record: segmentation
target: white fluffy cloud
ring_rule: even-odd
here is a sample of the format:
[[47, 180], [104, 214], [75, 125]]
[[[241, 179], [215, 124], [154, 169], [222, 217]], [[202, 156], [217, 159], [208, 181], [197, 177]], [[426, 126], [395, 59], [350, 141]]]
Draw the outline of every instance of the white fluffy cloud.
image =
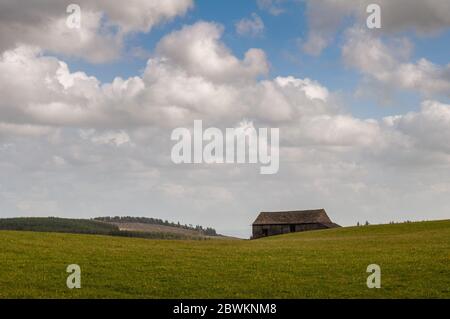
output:
[[[256, 49], [249, 50], [242, 61], [236, 58], [223, 43], [219, 41], [222, 30], [219, 25], [201, 22], [168, 35], [158, 44], [155, 57], [149, 61], [146, 69], [141, 77], [134, 77], [127, 79], [116, 78], [112, 83], [101, 84], [97, 79], [80, 72], [72, 73], [65, 63], [55, 58], [43, 55], [39, 49], [27, 46], [23, 46], [4, 52], [0, 58], [0, 77], [2, 98], [0, 112], [4, 121], [41, 125], [90, 127], [88, 126], [103, 127], [153, 124], [170, 125], [174, 123], [183, 123], [198, 116], [207, 116], [211, 117], [222, 114], [230, 118], [230, 108], [236, 108], [236, 113], [232, 114], [232, 118], [249, 113], [253, 98], [248, 96], [250, 92], [265, 90], [262, 85], [256, 82], [257, 77], [268, 72], [268, 64], [263, 51]], [[16, 74], [25, 74], [19, 79]]]
[[[162, 128], [172, 127], [176, 125], [187, 125], [200, 118], [217, 125], [234, 125], [244, 119], [253, 119], [261, 124], [281, 126], [286, 130], [286, 142], [292, 145], [314, 144], [328, 146], [373, 146], [372, 142], [385, 145], [390, 143], [388, 134], [383, 131], [397, 129], [399, 134], [414, 135], [394, 125], [385, 125], [374, 120], [360, 120], [342, 112], [329, 90], [317, 82], [307, 78], [279, 77], [272, 80], [258, 78], [267, 71], [268, 65], [263, 50], [250, 49], [243, 60], [239, 60], [220, 40], [222, 28], [214, 23], [200, 22], [191, 26], [187, 26], [164, 37], [157, 46], [156, 53], [141, 76], [127, 79], [116, 78], [113, 82], [104, 84], [95, 78], [80, 72], [72, 73], [65, 63], [55, 58], [42, 55], [38, 49], [24, 46], [4, 53], [0, 59], [0, 91], [3, 97], [0, 106], [3, 132], [44, 132], [51, 127], [66, 127], [108, 129], [119, 129], [149, 125]], [[423, 61], [414, 67], [422, 74], [417, 77], [427, 81], [423, 84], [419, 81], [411, 82], [411, 77], [400, 78], [403, 73], [393, 68], [403, 54], [397, 51], [395, 56], [377, 39], [366, 38], [355, 31], [342, 51], [348, 63], [380, 81], [408, 88], [422, 89], [424, 93], [446, 92], [445, 80], [436, 81], [437, 73], [429, 72], [430, 66]], [[90, 138], [94, 143], [120, 145], [131, 141], [124, 131], [108, 131]], [[400, 64], [400, 70], [409, 66]], [[399, 117], [389, 123], [399, 122]], [[18, 79], [17, 74], [25, 75]]]
[[342, 50], [344, 60], [348, 65], [353, 67], [375, 80], [380, 82], [390, 87], [394, 87], [416, 91], [428, 96], [432, 96], [438, 94], [450, 96], [450, 64], [445, 66], [437, 65], [423, 58], [415, 63], [409, 62], [410, 58], [411, 44], [405, 39], [394, 41], [391, 45], [387, 45], [379, 38], [375, 37], [363, 29], [353, 28], [347, 32], [347, 40]]
[[204, 22], [200, 22], [191, 26], [187, 26], [182, 29], [167, 36], [158, 44], [156, 51], [158, 55], [167, 60], [170, 65], [181, 67], [190, 75], [199, 76], [216, 81], [235, 81], [251, 79], [268, 72], [268, 65], [264, 51], [257, 49], [251, 49], [247, 51], [243, 61], [238, 60], [220, 40], [224, 29], [220, 25]]

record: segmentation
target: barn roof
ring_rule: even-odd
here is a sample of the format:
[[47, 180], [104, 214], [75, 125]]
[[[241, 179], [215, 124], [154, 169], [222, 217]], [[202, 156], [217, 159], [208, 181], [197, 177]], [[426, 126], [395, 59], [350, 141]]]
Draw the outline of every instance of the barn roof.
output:
[[319, 209], [317, 210], [291, 211], [277, 212], [261, 212], [253, 224], [254, 225], [269, 225], [292, 224], [305, 224], [318, 223], [330, 226], [331, 228], [334, 224], [335, 228], [337, 225], [332, 222], [324, 209]]

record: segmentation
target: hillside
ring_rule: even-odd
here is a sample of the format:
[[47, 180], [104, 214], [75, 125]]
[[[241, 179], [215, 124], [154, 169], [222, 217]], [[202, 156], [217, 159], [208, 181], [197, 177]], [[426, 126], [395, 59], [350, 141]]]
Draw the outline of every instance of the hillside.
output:
[[[44, 232], [101, 235], [141, 238], [153, 239], [196, 240], [220, 238], [222, 236], [208, 236], [200, 225], [198, 230], [192, 229], [186, 226], [185, 228], [179, 227], [173, 227], [162, 225], [158, 225], [134, 223], [121, 223], [107, 222], [99, 220], [75, 219], [70, 219], [50, 217], [48, 218], [18, 218], [0, 219], [0, 230], [25, 231]], [[152, 219], [141, 218], [144, 220], [154, 220]]]
[[104, 222], [118, 227], [123, 232], [131, 232], [137, 234], [169, 234], [176, 237], [187, 239], [191, 238], [206, 239], [222, 239], [226, 237], [218, 234], [214, 228], [209, 227], [205, 228], [200, 225], [192, 226], [194, 225], [184, 225], [180, 223], [168, 222], [170, 221], [154, 218], [125, 216], [117, 216], [113, 217], [98, 217], [93, 220]]
[[125, 222], [121, 223], [108, 223], [118, 227], [122, 231], [132, 232], [151, 233], [170, 233], [176, 235], [192, 237], [198, 237], [214, 239], [220, 239], [227, 237], [219, 235], [212, 236], [208, 236], [201, 232], [196, 230], [170, 226], [160, 225], [155, 225], [143, 223], [128, 223]]
[[87, 234], [109, 234], [120, 230], [117, 226], [97, 221], [80, 219], [67, 219], [50, 217], [48, 218], [16, 218], [0, 219], [0, 230], [16, 230], [25, 231], [48, 232], [76, 233]]
[[[44, 298], [243, 298], [450, 298], [450, 221], [431, 222], [347, 228], [292, 234], [252, 241], [174, 241], [46, 233], [0, 231], [0, 298], [39, 297]], [[70, 291], [66, 287], [66, 265], [78, 263], [82, 269], [82, 289]], [[382, 267], [382, 289], [371, 290], [366, 287], [366, 267], [374, 262]]]

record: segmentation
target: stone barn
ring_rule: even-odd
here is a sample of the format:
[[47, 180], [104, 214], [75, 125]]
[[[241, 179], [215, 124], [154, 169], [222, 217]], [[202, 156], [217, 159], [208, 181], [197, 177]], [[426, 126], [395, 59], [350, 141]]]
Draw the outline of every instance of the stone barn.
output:
[[295, 232], [299, 232], [332, 228], [340, 227], [340, 226], [332, 222], [323, 208], [319, 210], [293, 211], [277, 212], [261, 212], [253, 224], [253, 234], [252, 239], [256, 239], [264, 237], [278, 235]]

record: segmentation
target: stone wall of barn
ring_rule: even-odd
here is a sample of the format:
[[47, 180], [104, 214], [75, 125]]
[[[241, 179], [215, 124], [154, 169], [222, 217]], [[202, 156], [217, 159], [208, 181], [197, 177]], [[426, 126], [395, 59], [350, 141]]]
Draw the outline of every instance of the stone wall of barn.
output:
[[279, 235], [285, 234], [293, 232], [300, 232], [316, 230], [325, 229], [329, 228], [319, 223], [312, 223], [310, 224], [297, 224], [291, 225], [287, 224], [283, 225], [253, 225], [253, 234], [252, 239], [256, 239], [264, 237]]

